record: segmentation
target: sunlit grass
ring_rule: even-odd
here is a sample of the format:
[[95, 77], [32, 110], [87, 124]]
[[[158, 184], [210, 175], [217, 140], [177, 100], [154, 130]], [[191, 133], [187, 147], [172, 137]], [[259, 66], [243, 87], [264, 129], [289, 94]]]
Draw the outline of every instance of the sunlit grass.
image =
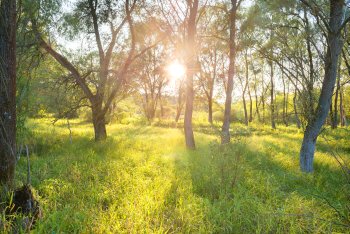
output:
[[[59, 121], [53, 127], [48, 119], [30, 121], [29, 125], [33, 132], [31, 140], [33, 154], [31, 156], [32, 183], [38, 195], [44, 211], [44, 217], [34, 232], [43, 233], [51, 232], [80, 233], [250, 233], [294, 233], [334, 231], [345, 232], [350, 231], [339, 224], [345, 223], [328, 204], [319, 197], [324, 197], [340, 210], [347, 203], [349, 189], [335, 160], [331, 156], [324, 138], [320, 138], [315, 159], [315, 174], [306, 175], [299, 172], [298, 155], [303, 132], [293, 127], [281, 127], [277, 130], [256, 124], [250, 127], [234, 124], [232, 128], [232, 144], [225, 146], [219, 146], [218, 126], [212, 126], [196, 122], [195, 134], [197, 146], [197, 151], [189, 151], [185, 149], [181, 125], [177, 127], [171, 126], [166, 127], [113, 124], [108, 126], [109, 137], [106, 142], [94, 143], [91, 125], [72, 120], [73, 144], [69, 143], [69, 133], [65, 121]], [[348, 149], [345, 143], [349, 138], [348, 130], [340, 129], [325, 136], [331, 141], [331, 147], [344, 157], [348, 158]], [[25, 181], [26, 173], [26, 161], [22, 158], [19, 163], [17, 174], [18, 182]]]

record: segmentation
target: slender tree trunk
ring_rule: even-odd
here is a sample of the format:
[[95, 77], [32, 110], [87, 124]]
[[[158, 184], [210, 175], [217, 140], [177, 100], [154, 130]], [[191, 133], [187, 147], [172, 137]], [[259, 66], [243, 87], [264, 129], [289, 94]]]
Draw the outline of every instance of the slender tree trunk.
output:
[[282, 77], [283, 87], [283, 116], [282, 116], [284, 124], [288, 127], [287, 116], [287, 102], [286, 85], [285, 80], [283, 75], [283, 71], [282, 73]]
[[251, 93], [249, 85], [248, 86], [248, 92], [250, 105], [249, 110], [249, 122], [252, 122], [253, 120], [253, 102]]
[[233, 80], [235, 73], [236, 41], [236, 20], [237, 4], [237, 0], [232, 0], [231, 2], [231, 6], [229, 18], [230, 29], [229, 52], [229, 65], [227, 85], [226, 92], [225, 109], [224, 114], [224, 119], [222, 127], [221, 138], [221, 144], [225, 144], [230, 142], [230, 135], [229, 131], [230, 127], [230, 122], [232, 98], [233, 84]]
[[177, 109], [177, 110], [175, 118], [175, 122], [178, 123], [181, 113], [182, 109], [182, 106], [179, 106]]
[[248, 75], [249, 77], [248, 69], [247, 52], [245, 53], [246, 69], [245, 81], [244, 84], [242, 80], [241, 79], [241, 84], [243, 89], [242, 98], [244, 110], [244, 123], [247, 127], [249, 122], [248, 117], [247, 106], [246, 102], [246, 98], [245, 98], [248, 85]]
[[273, 67], [273, 63], [274, 62], [270, 61], [270, 79], [271, 85], [270, 96], [271, 100], [270, 104], [271, 118], [271, 125], [272, 129], [276, 129], [275, 118], [275, 111], [274, 94], [274, 76]]
[[286, 109], [285, 107], [286, 115], [286, 121], [287, 125], [286, 126], [290, 125], [289, 124], [289, 115], [288, 113], [289, 109], [288, 111], [289, 101], [289, 90], [290, 92], [289, 85], [289, 81], [287, 87], [286, 102]]
[[192, 125], [193, 104], [194, 100], [193, 79], [195, 67], [196, 67], [195, 50], [196, 25], [197, 12], [198, 8], [198, 0], [193, 0], [191, 5], [189, 3], [190, 9], [187, 32], [188, 36], [186, 43], [187, 47], [186, 47], [188, 55], [187, 56], [187, 60], [186, 89], [186, 102], [184, 122], [184, 128], [186, 145], [188, 149], [195, 149], [195, 143]]
[[257, 89], [256, 84], [257, 80], [255, 77], [254, 89], [255, 101], [256, 109], [256, 113], [258, 117], [258, 121], [261, 122], [261, 119], [259, 109], [259, 105], [258, 101], [259, 102], [257, 93]]
[[244, 114], [245, 119], [244, 122], [245, 125], [248, 126], [248, 116], [246, 103], [245, 94], [245, 89], [244, 89], [242, 98], [243, 100]]
[[315, 151], [317, 138], [322, 127], [327, 117], [330, 107], [332, 95], [333, 93], [337, 75], [337, 67], [339, 58], [343, 45], [340, 31], [344, 16], [343, 8], [344, 6], [344, 0], [330, 0], [330, 18], [328, 36], [328, 41], [327, 52], [325, 58], [325, 72], [320, 95], [315, 115], [307, 125], [304, 134], [302, 145], [300, 152], [300, 167], [303, 172], [312, 172], [313, 170], [314, 155]]
[[301, 127], [301, 124], [298, 113], [297, 108], [296, 100], [297, 96], [297, 89], [295, 89], [293, 100], [294, 113], [295, 117], [296, 124], [298, 129], [302, 128]]
[[0, 3], [0, 77], [0, 186], [4, 186], [4, 188], [13, 188], [14, 184], [14, 178], [16, 159], [16, 1], [12, 0], [2, 0]]
[[[249, 84], [249, 75], [248, 58], [248, 52], [246, 49], [245, 54], [245, 64], [246, 74], [245, 85], [243, 95], [243, 100], [245, 115], [245, 123], [247, 127], [248, 125], [249, 124], [247, 123], [252, 122], [252, 107], [253, 107], [251, 94]], [[245, 94], [248, 89], [249, 103], [250, 101], [249, 112], [249, 117], [248, 117], [246, 104], [245, 95]]]
[[328, 124], [333, 128], [334, 119], [333, 106], [333, 100], [331, 99], [330, 107], [329, 116], [326, 120], [326, 124]]
[[340, 88], [340, 63], [338, 66], [338, 73], [337, 84], [335, 96], [334, 105], [334, 115], [332, 123], [332, 129], [333, 129], [337, 128], [338, 124], [338, 100]]
[[261, 98], [262, 102], [262, 122], [265, 123], [265, 97], [263, 93]]
[[342, 127], [346, 126], [346, 118], [344, 109], [343, 100], [343, 88], [341, 88], [340, 91], [340, 113], [341, 125]]
[[212, 97], [209, 97], [208, 102], [208, 120], [210, 124], [213, 124], [213, 118], [212, 114], [213, 110], [212, 109], [213, 101]]

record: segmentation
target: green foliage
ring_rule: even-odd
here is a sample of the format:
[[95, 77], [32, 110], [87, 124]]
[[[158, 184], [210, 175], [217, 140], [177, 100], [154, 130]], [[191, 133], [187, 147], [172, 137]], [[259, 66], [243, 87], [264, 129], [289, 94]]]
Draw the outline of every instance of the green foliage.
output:
[[[195, 122], [195, 135], [198, 143], [196, 151], [187, 151], [183, 143], [182, 128], [162, 128], [151, 126], [113, 124], [108, 126], [111, 137], [105, 142], [94, 143], [92, 127], [72, 119], [73, 143], [69, 143], [69, 132], [64, 121], [59, 121], [53, 126], [50, 119], [30, 120], [29, 126], [33, 133], [32, 152], [31, 158], [32, 184], [37, 190], [37, 197], [42, 205], [44, 217], [38, 224], [33, 233], [131, 233], [285, 233], [322, 233], [331, 230], [335, 232], [348, 232], [347, 227], [340, 225], [345, 223], [327, 203], [325, 198], [339, 210], [348, 202], [347, 197], [349, 189], [337, 164], [330, 155], [328, 144], [338, 152], [348, 162], [349, 150], [346, 143], [349, 139], [348, 129], [339, 129], [335, 132], [325, 133], [330, 144], [320, 138], [316, 155], [315, 172], [312, 176], [299, 173], [298, 153], [302, 132], [291, 127], [272, 130], [268, 127], [255, 125], [248, 127], [236, 124], [232, 127], [233, 143], [221, 147], [218, 142], [218, 136], [212, 126], [201, 122]], [[26, 179], [26, 160], [22, 158], [19, 162], [17, 173], [18, 183]]]

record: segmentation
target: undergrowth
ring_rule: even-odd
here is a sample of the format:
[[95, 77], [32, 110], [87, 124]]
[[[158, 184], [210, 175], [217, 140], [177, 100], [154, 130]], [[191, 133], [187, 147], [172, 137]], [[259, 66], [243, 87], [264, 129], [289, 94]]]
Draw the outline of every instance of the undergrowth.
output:
[[[104, 142], [94, 143], [91, 125], [72, 120], [73, 143], [69, 142], [69, 132], [63, 120], [52, 126], [48, 120], [31, 120], [29, 126], [32, 131], [31, 148], [31, 161], [32, 183], [43, 210], [43, 219], [37, 223], [33, 233], [225, 233], [305, 233], [350, 232], [346, 219], [350, 216], [341, 217], [337, 212], [349, 204], [349, 187], [337, 163], [329, 152], [329, 144], [348, 162], [350, 153], [348, 143], [350, 136], [347, 129], [338, 129], [327, 134], [329, 142], [320, 139], [315, 157], [315, 173], [308, 175], [299, 172], [298, 157], [302, 134], [301, 130], [291, 127], [282, 127], [276, 130], [257, 125], [250, 127], [235, 124], [232, 129], [233, 140], [231, 144], [220, 146], [216, 126], [197, 125], [195, 135], [198, 148], [194, 151], [185, 150], [182, 128], [115, 124], [108, 126], [109, 138]], [[21, 157], [17, 169], [17, 185], [26, 180], [26, 159]]]

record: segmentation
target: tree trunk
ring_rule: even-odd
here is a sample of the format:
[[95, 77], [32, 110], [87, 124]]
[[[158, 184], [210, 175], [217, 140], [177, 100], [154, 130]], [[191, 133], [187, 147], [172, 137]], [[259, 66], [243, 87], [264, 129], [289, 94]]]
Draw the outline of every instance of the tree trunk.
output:
[[237, 5], [237, 0], [232, 0], [231, 2], [231, 6], [229, 18], [230, 30], [229, 49], [229, 65], [227, 85], [226, 92], [225, 109], [224, 114], [224, 119], [221, 132], [221, 144], [225, 144], [230, 142], [230, 134], [229, 132], [230, 126], [231, 106], [232, 102], [233, 80], [235, 73], [235, 68], [236, 46], [236, 14], [238, 6]]
[[338, 124], [338, 100], [340, 88], [340, 65], [338, 65], [338, 73], [337, 84], [335, 96], [334, 105], [334, 115], [332, 123], [332, 129], [333, 129], [337, 128]]
[[343, 88], [341, 88], [340, 93], [340, 115], [341, 125], [342, 127], [346, 126], [346, 117], [344, 108], [343, 99]]
[[275, 111], [274, 94], [274, 80], [273, 63], [274, 62], [270, 61], [270, 77], [271, 87], [270, 94], [271, 101], [270, 105], [271, 117], [271, 125], [272, 129], [276, 129], [275, 118]]
[[105, 140], [107, 136], [106, 129], [106, 127], [105, 114], [103, 113], [101, 108], [98, 107], [101, 105], [96, 105], [92, 107], [92, 119], [94, 128], [95, 140], [96, 141], [98, 141]]
[[210, 124], [213, 124], [213, 120], [212, 111], [213, 113], [212, 107], [213, 101], [212, 97], [209, 97], [208, 102], [208, 120]]
[[198, 0], [193, 0], [192, 4], [193, 5], [189, 4], [190, 10], [188, 22], [187, 35], [188, 35], [186, 43], [187, 55], [187, 59], [186, 88], [186, 102], [184, 122], [184, 128], [186, 145], [188, 149], [195, 149], [195, 143], [193, 131], [192, 126], [192, 122], [193, 106], [194, 98], [193, 81], [194, 71], [196, 66], [195, 53], [196, 55], [195, 48], [196, 26], [196, 20], [198, 8]]
[[333, 106], [333, 101], [331, 98], [330, 109], [329, 113], [329, 117], [330, 118], [326, 119], [326, 124], [328, 124], [333, 128], [334, 119]]
[[286, 121], [287, 125], [286, 126], [290, 125], [289, 124], [289, 115], [288, 113], [289, 109], [288, 111], [289, 101], [289, 90], [290, 92], [289, 85], [289, 81], [287, 87], [286, 102], [286, 106], [285, 110], [286, 114]]
[[14, 184], [13, 183], [15, 164], [16, 118], [16, 106], [15, 102], [16, 90], [16, 46], [15, 42], [16, 16], [16, 10], [15, 1], [5, 0], [1, 2], [0, 14], [1, 18], [0, 23], [0, 55], [2, 59], [0, 61], [0, 126], [0, 184], [10, 187]]
[[12, 0], [2, 0], [0, 3], [0, 51], [0, 125], [0, 186], [4, 186], [4, 188], [13, 188], [14, 184], [14, 178], [16, 159], [16, 1]]
[[[251, 122], [252, 122], [252, 114], [253, 110], [252, 109], [253, 107], [251, 94], [249, 84], [249, 75], [248, 58], [248, 52], [246, 49], [245, 54], [245, 61], [246, 77], [244, 90], [243, 95], [243, 100], [245, 115], [245, 125], [248, 126], [248, 123]], [[248, 117], [246, 105], [245, 94], [248, 89], [249, 102], [250, 106], [249, 107], [249, 117]]]
[[261, 98], [262, 104], [262, 122], [265, 123], [265, 100], [264, 91], [263, 89]]
[[182, 110], [182, 106], [178, 106], [175, 118], [175, 122], [178, 123], [181, 113]]
[[254, 89], [255, 100], [256, 104], [255, 102], [256, 109], [256, 113], [258, 117], [258, 121], [261, 122], [261, 119], [259, 109], [259, 105], [258, 101], [259, 103], [258, 98], [257, 89], [256, 85], [257, 86], [256, 82], [257, 83], [256, 75], [255, 74]]
[[313, 172], [313, 166], [314, 154], [316, 146], [316, 141], [320, 131], [327, 117], [330, 107], [332, 95], [333, 93], [337, 75], [337, 68], [339, 57], [343, 44], [340, 31], [344, 15], [343, 8], [344, 4], [344, 0], [330, 0], [330, 20], [329, 24], [327, 52], [325, 58], [325, 72], [320, 96], [318, 102], [317, 108], [314, 116], [307, 126], [304, 135], [302, 146], [300, 152], [300, 167], [302, 172]]
[[294, 113], [295, 117], [296, 124], [298, 129], [302, 128], [301, 127], [301, 124], [298, 114], [296, 102], [297, 94], [297, 90], [295, 89], [293, 100]]
[[288, 127], [287, 116], [287, 104], [288, 106], [287, 100], [286, 87], [285, 80], [283, 76], [283, 72], [282, 73], [283, 90], [283, 117], [282, 115], [283, 121], [286, 127]]
[[159, 99], [160, 108], [160, 112], [161, 118], [164, 118], [164, 114], [165, 116], [164, 112], [164, 108], [163, 104], [162, 99]]
[[244, 89], [243, 96], [243, 100], [244, 114], [245, 119], [244, 122], [245, 125], [248, 126], [248, 116], [246, 104], [245, 94], [245, 90]]
[[253, 120], [253, 102], [250, 89], [249, 84], [248, 86], [248, 92], [250, 105], [249, 112], [249, 122], [252, 122]]

